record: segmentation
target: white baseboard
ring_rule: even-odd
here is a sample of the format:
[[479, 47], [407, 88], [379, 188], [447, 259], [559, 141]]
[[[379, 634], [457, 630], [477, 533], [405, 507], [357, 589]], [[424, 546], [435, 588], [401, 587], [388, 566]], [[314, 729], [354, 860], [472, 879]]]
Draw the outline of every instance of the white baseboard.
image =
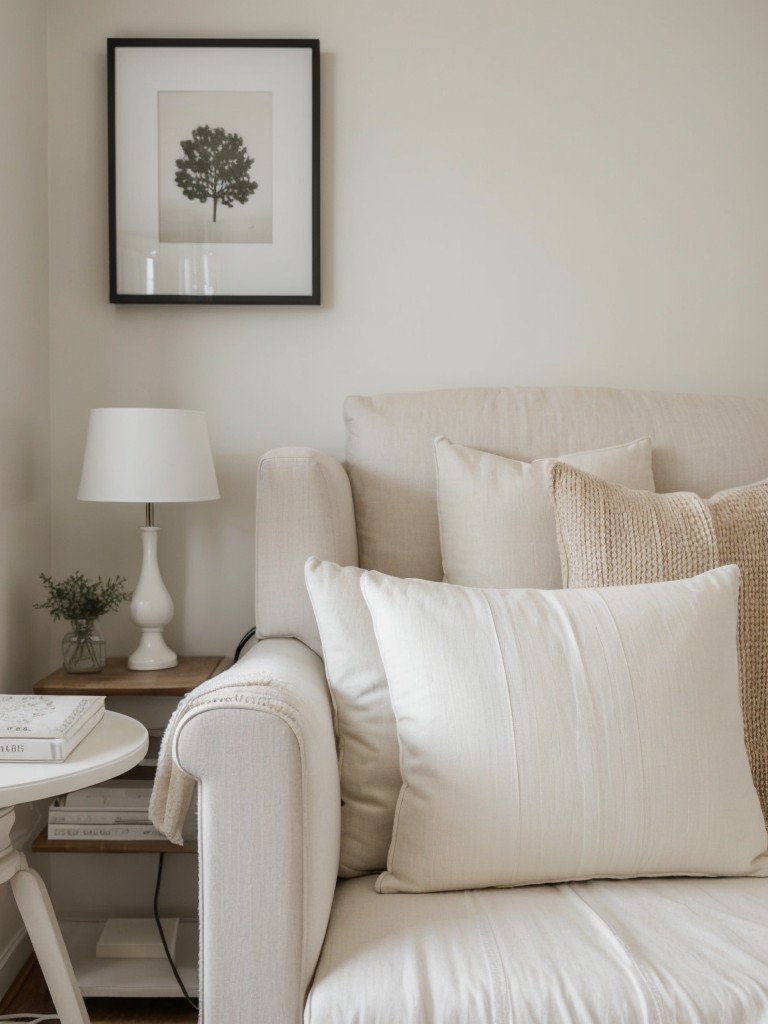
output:
[[32, 951], [32, 946], [23, 925], [11, 939], [0, 953], [0, 1000], [4, 997], [10, 987], [15, 980]]

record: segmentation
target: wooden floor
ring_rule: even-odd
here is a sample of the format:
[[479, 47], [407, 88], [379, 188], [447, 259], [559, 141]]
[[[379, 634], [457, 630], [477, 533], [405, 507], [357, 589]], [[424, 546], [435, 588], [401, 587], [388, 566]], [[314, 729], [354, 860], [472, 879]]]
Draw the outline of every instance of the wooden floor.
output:
[[[85, 999], [91, 1024], [196, 1024], [199, 1015], [182, 999], [99, 999]], [[55, 1009], [51, 1001], [41, 972], [35, 958], [31, 957], [5, 997], [0, 1003], [0, 1013], [54, 1013]]]

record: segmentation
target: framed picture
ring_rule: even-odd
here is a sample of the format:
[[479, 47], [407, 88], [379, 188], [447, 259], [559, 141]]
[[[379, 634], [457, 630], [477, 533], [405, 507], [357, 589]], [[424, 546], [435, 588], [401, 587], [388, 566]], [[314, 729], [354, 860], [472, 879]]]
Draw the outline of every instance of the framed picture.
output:
[[110, 301], [115, 303], [258, 304], [320, 304], [319, 105], [319, 44], [318, 40], [180, 39], [115, 39], [108, 39]]

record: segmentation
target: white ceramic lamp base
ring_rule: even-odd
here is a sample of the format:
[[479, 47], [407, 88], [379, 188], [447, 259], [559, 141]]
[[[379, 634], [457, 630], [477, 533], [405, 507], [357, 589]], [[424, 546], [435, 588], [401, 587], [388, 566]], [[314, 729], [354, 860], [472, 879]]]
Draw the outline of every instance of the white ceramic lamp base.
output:
[[146, 671], [157, 670], [175, 667], [178, 663], [178, 657], [167, 645], [164, 640], [161, 629], [156, 630], [144, 628], [139, 645], [128, 659], [128, 666], [130, 670]]
[[127, 661], [130, 670], [147, 671], [171, 668], [178, 664], [177, 655], [168, 647], [163, 638], [163, 628], [172, 620], [174, 608], [172, 600], [161, 578], [157, 556], [157, 547], [159, 528], [152, 526], [141, 527], [143, 557], [140, 578], [131, 602], [131, 615], [135, 624], [141, 628], [142, 634], [140, 644]]

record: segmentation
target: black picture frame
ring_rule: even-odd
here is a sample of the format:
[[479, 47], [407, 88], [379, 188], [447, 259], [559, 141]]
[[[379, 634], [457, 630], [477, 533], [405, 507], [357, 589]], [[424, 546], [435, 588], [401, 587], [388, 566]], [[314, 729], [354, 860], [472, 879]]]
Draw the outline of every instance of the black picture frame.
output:
[[109, 294], [111, 303], [320, 305], [320, 51], [317, 39], [232, 39], [108, 38]]

